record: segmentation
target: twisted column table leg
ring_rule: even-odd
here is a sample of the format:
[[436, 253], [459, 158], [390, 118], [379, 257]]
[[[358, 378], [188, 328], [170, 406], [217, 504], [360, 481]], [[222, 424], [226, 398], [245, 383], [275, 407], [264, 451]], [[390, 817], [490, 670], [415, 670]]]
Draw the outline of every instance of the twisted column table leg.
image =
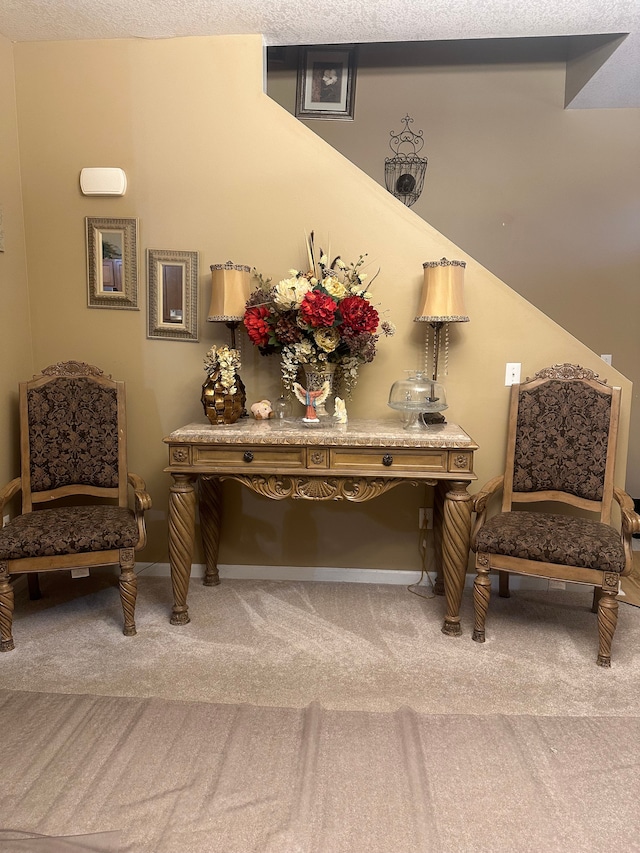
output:
[[12, 585], [9, 579], [8, 564], [7, 560], [0, 562], [0, 652], [5, 651], [9, 651], [14, 649], [14, 641], [12, 635], [12, 624], [14, 605], [14, 595]]
[[206, 565], [205, 576], [203, 582], [205, 586], [212, 586], [220, 583], [218, 569], [218, 558], [222, 511], [222, 489], [219, 478], [201, 476], [199, 481], [200, 495], [200, 500], [199, 504], [202, 541]]
[[444, 501], [444, 510], [442, 552], [446, 607], [446, 613], [442, 633], [458, 637], [461, 633], [459, 613], [465, 581], [468, 562], [472, 507], [471, 497], [467, 491], [468, 482], [463, 481], [452, 481], [448, 485]]
[[174, 625], [183, 625], [189, 623], [187, 597], [194, 547], [195, 525], [195, 507], [196, 501], [193, 476], [186, 474], [172, 474], [173, 483], [170, 489], [169, 510], [169, 554], [174, 600], [172, 615], [170, 621]]
[[121, 602], [124, 616], [124, 625], [123, 632], [125, 636], [132, 636], [136, 634], [135, 617], [135, 607], [137, 595], [137, 577], [135, 573], [135, 554], [133, 548], [122, 548], [119, 554], [121, 572], [119, 579], [119, 585]]

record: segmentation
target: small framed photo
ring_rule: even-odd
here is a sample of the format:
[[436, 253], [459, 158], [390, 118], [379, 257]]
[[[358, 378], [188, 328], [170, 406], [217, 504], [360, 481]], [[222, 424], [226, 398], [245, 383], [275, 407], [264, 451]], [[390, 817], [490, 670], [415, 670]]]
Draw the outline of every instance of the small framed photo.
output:
[[300, 53], [297, 81], [296, 102], [296, 117], [347, 120], [354, 120], [356, 65], [356, 48], [353, 44], [331, 48], [302, 47]]
[[198, 341], [197, 308], [198, 264], [198, 253], [194, 251], [148, 250], [147, 255], [148, 298], [148, 328], [147, 337], [171, 340]]

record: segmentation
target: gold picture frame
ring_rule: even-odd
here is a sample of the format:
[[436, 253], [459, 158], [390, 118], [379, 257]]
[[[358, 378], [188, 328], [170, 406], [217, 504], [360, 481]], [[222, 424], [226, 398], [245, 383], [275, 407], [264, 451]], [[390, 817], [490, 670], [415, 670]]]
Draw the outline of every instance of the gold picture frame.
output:
[[85, 217], [88, 300], [88, 307], [95, 308], [126, 309], [138, 310], [137, 218], [109, 218]]
[[162, 250], [147, 249], [148, 314], [147, 338], [198, 342], [198, 253], [194, 251]]
[[304, 47], [300, 50], [297, 80], [295, 116], [300, 118], [344, 120], [354, 120], [357, 48], [353, 44], [333, 47]]

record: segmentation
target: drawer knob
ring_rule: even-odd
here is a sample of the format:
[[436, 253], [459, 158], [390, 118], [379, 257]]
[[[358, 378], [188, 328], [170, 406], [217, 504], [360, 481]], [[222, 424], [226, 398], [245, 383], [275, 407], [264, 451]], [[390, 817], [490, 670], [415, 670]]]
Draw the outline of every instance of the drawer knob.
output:
[[393, 456], [390, 454], [385, 454], [382, 459], [382, 463], [384, 466], [389, 467], [393, 464]]
[[244, 461], [248, 463], [252, 462], [254, 458], [254, 454], [252, 451], [248, 450], [244, 452], [243, 457]]

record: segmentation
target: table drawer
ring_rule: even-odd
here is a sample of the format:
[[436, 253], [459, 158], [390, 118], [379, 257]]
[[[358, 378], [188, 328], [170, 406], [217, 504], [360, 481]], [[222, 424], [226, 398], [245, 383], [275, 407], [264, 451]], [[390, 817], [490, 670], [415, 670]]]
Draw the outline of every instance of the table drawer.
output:
[[245, 467], [249, 469], [253, 467], [259, 470], [275, 470], [279, 468], [294, 469], [304, 469], [306, 462], [306, 451], [304, 447], [290, 446], [275, 447], [267, 446], [258, 446], [229, 445], [218, 447], [193, 447], [193, 466], [202, 467], [211, 466], [212, 469], [241, 468]]
[[352, 470], [390, 472], [396, 470], [404, 472], [447, 472], [448, 451], [444, 449], [432, 449], [421, 451], [414, 449], [372, 449], [332, 448], [331, 453], [331, 459], [330, 466], [333, 471], [343, 471], [347, 472]]

